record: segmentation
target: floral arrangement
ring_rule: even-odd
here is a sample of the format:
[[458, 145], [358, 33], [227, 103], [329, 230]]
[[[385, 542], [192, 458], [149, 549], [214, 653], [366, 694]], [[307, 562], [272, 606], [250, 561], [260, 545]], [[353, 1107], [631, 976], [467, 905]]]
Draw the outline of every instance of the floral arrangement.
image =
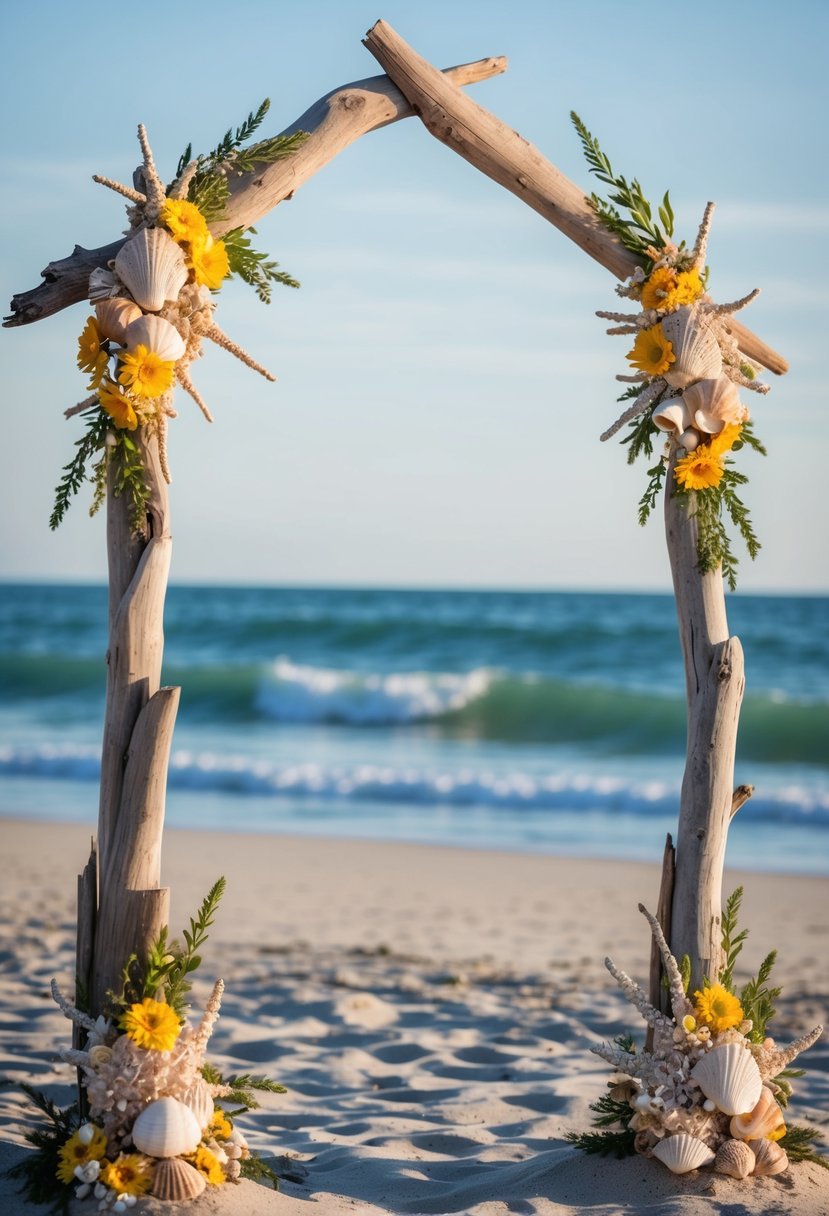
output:
[[79, 338], [77, 366], [88, 378], [88, 396], [65, 414], [83, 416], [87, 427], [56, 491], [50, 526], [59, 526], [73, 496], [88, 477], [94, 482], [93, 515], [104, 500], [108, 471], [115, 465], [114, 492], [129, 495], [131, 520], [136, 531], [142, 530], [149, 490], [142, 446], [133, 435], [157, 435], [160, 468], [166, 482], [170, 480], [166, 440], [168, 419], [174, 417], [173, 390], [176, 383], [192, 397], [208, 421], [213, 417], [190, 378], [189, 367], [201, 354], [204, 339], [219, 345], [270, 381], [276, 378], [226, 335], [214, 322], [215, 293], [233, 272], [255, 287], [262, 302], [269, 302], [272, 282], [298, 287], [298, 283], [252, 246], [241, 227], [225, 232], [222, 239], [214, 239], [208, 224], [222, 221], [229, 197], [229, 179], [292, 153], [306, 136], [303, 132], [271, 138], [246, 147], [242, 146], [260, 125], [270, 105], [267, 100], [233, 133], [229, 130], [213, 153], [193, 159], [189, 145], [179, 163], [176, 178], [168, 188], [160, 181], [144, 126], [137, 128], [144, 163], [136, 171], [134, 188], [98, 175], [93, 179], [129, 199], [127, 239], [113, 260], [90, 274], [89, 298], [94, 307]]
[[791, 1079], [803, 1073], [789, 1066], [821, 1036], [822, 1025], [783, 1048], [767, 1035], [767, 1027], [775, 1012], [773, 1003], [782, 991], [767, 984], [776, 956], [774, 951], [763, 961], [757, 976], [736, 992], [733, 969], [748, 932], [735, 932], [742, 891], [739, 887], [727, 901], [723, 916], [723, 967], [716, 983], [705, 980], [700, 988], [689, 994], [689, 967], [676, 963], [657, 920], [640, 904], [660, 953], [670, 999], [670, 1014], [651, 1005], [640, 986], [608, 958], [604, 962], [629, 1002], [635, 1006], [649, 1028], [649, 1045], [638, 1052], [631, 1037], [591, 1048], [615, 1070], [606, 1095], [592, 1106], [598, 1131], [568, 1136], [572, 1143], [587, 1152], [622, 1156], [636, 1152], [657, 1159], [677, 1175], [711, 1164], [715, 1171], [739, 1178], [783, 1173], [791, 1160], [813, 1160], [829, 1169], [829, 1163], [812, 1147], [820, 1132], [809, 1127], [787, 1127], [783, 1113], [791, 1092]]
[[597, 312], [598, 316], [615, 323], [607, 333], [633, 336], [633, 346], [627, 355], [632, 371], [616, 378], [631, 385], [618, 400], [631, 403], [601, 437], [604, 442], [629, 424], [625, 439], [630, 464], [640, 455], [652, 456], [654, 439], [661, 431], [666, 437], [665, 449], [649, 471], [649, 481], [639, 505], [639, 523], [645, 524], [669, 471], [674, 477], [674, 492], [697, 523], [697, 557], [701, 572], [715, 571], [719, 566], [733, 591], [738, 563], [724, 522], [727, 514], [741, 535], [752, 560], [761, 547], [738, 491], [748, 478], [734, 467], [731, 457], [746, 445], [765, 455], [764, 448], [753, 432], [749, 410], [739, 395], [741, 388], [764, 395], [770, 387], [756, 379], [761, 367], [742, 353], [729, 327], [729, 318], [757, 297], [759, 289], [730, 304], [714, 304], [707, 292], [706, 246], [715, 204], [708, 203], [693, 248], [672, 242], [674, 219], [668, 192], [657, 210], [657, 219], [636, 178], [631, 182], [615, 174], [606, 155], [576, 114], [571, 115], [592, 172], [613, 189], [608, 202], [593, 194], [589, 200], [598, 217], [640, 261], [630, 278], [616, 288], [619, 295], [636, 303], [637, 312]]
[[83, 1047], [60, 1049], [61, 1058], [78, 1069], [81, 1101], [62, 1111], [32, 1088], [23, 1086], [50, 1121], [48, 1126], [29, 1135], [38, 1150], [10, 1171], [23, 1180], [25, 1193], [32, 1202], [51, 1201], [65, 1210], [70, 1196], [97, 1200], [97, 1211], [125, 1212], [145, 1194], [168, 1200], [188, 1201], [209, 1188], [235, 1182], [244, 1177], [266, 1179], [277, 1185], [276, 1174], [252, 1152], [234, 1122], [237, 1115], [257, 1106], [255, 1090], [284, 1093], [284, 1088], [268, 1080], [247, 1075], [225, 1079], [204, 1057], [220, 1009], [223, 983], [217, 980], [200, 1020], [190, 1022], [185, 998], [225, 884], [220, 878], [183, 934], [185, 946], [169, 941], [166, 928], [152, 945], [147, 960], [129, 959], [124, 969], [122, 993], [111, 995], [104, 1013], [94, 1019], [63, 996], [53, 979], [52, 997], [77, 1028]]

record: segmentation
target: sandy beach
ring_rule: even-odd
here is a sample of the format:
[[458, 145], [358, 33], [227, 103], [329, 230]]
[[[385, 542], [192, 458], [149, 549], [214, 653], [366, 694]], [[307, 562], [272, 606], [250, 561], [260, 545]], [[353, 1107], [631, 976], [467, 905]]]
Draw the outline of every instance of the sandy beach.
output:
[[[789, 1213], [810, 1216], [829, 1213], [829, 1172], [805, 1163], [778, 1177], [737, 1181], [703, 1170], [681, 1179], [641, 1157], [620, 1162], [579, 1155], [563, 1137], [589, 1126], [589, 1105], [604, 1089], [608, 1069], [589, 1046], [640, 1025], [601, 963], [608, 954], [634, 977], [646, 983], [649, 937], [636, 903], [655, 905], [659, 874], [654, 866], [397, 844], [169, 830], [165, 841], [165, 880], [173, 888], [172, 929], [181, 927], [219, 873], [229, 886], [192, 996], [196, 1007], [218, 975], [228, 987], [209, 1055], [226, 1071], [263, 1073], [289, 1087], [287, 1095], [266, 1095], [261, 1109], [239, 1122], [253, 1147], [274, 1160], [283, 1182], [279, 1195], [252, 1183], [209, 1189], [190, 1210], [241, 1216], [262, 1213], [341, 1213], [608, 1214]], [[1, 978], [0, 1076], [30, 1082], [61, 1102], [71, 1100], [71, 1070], [55, 1056], [70, 1030], [48, 994], [52, 976], [71, 992], [74, 954], [74, 890], [89, 844], [88, 827], [0, 821]], [[741, 923], [751, 931], [740, 963], [747, 974], [775, 946], [781, 951], [775, 980], [785, 985], [773, 1031], [779, 1040], [793, 1039], [825, 1019], [829, 1005], [829, 879], [729, 872], [724, 889], [745, 886]], [[825, 1036], [805, 1057], [790, 1112], [792, 1120], [829, 1130], [829, 1044]], [[19, 1159], [32, 1115], [17, 1089], [6, 1085], [0, 1092], [1, 1169]], [[1, 1181], [0, 1213], [37, 1212]], [[158, 1201], [142, 1201], [144, 1211], [171, 1211]]]

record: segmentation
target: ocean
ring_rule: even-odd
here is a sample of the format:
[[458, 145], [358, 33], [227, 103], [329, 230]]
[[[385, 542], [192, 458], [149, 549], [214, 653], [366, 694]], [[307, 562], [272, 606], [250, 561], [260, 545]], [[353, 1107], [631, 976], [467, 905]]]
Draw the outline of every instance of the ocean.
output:
[[[673, 599], [666, 595], [172, 586], [166, 602], [164, 682], [183, 686], [169, 776], [167, 823], [178, 827], [330, 835], [648, 860], [660, 858], [666, 832], [675, 832], [685, 741], [684, 683]], [[735, 782], [754, 784], [756, 793], [731, 824], [727, 860], [735, 868], [829, 874], [829, 598], [737, 595], [728, 600], [729, 622], [745, 648], [747, 689], [741, 720]], [[105, 587], [0, 585], [0, 815], [94, 823], [105, 681], [107, 591]]]

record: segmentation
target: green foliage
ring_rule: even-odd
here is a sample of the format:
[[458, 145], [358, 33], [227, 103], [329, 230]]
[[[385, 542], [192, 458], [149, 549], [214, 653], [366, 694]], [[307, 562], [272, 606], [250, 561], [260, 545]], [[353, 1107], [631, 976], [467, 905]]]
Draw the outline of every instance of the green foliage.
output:
[[741, 885], [727, 899], [722, 916], [721, 940], [725, 963], [719, 978], [719, 983], [729, 991], [733, 993], [733, 974], [736, 961], [742, 949], [743, 944], [748, 935], [748, 930], [736, 931], [738, 918], [743, 892]]
[[793, 1088], [790, 1082], [791, 1078], [798, 1078], [805, 1075], [805, 1069], [797, 1068], [787, 1068], [772, 1079], [773, 1083], [777, 1086], [776, 1098], [781, 1108], [785, 1109], [792, 1094]]
[[88, 477], [87, 466], [95, 455], [105, 450], [107, 434], [112, 422], [96, 402], [80, 414], [85, 421], [85, 433], [75, 443], [76, 452], [72, 460], [62, 468], [64, 474], [55, 491], [55, 501], [49, 523], [51, 530], [56, 530], [65, 516], [73, 497], [77, 494]]
[[[111, 450], [106, 458], [114, 467], [113, 493], [115, 497], [127, 496], [131, 530], [136, 533], [145, 531], [147, 524], [146, 515], [151, 492], [148, 484], [147, 473], [139, 446], [127, 430], [114, 429], [112, 433], [113, 439]], [[106, 468], [102, 476], [99, 471], [94, 502], [100, 504], [105, 494]]]
[[789, 1125], [786, 1133], [778, 1143], [786, 1152], [791, 1162], [812, 1161], [825, 1169], [829, 1169], [829, 1160], [814, 1148], [815, 1142], [821, 1138], [821, 1132], [817, 1129], [807, 1126], [793, 1126]]
[[635, 1154], [635, 1133], [628, 1125], [634, 1112], [628, 1103], [614, 1099], [608, 1094], [603, 1094], [595, 1103], [591, 1103], [590, 1108], [594, 1113], [592, 1122], [594, 1127], [601, 1130], [581, 1133], [571, 1132], [566, 1134], [565, 1139], [581, 1151], [591, 1155], [612, 1156], [620, 1159]]
[[644, 526], [656, 504], [657, 499], [661, 491], [667, 470], [667, 462], [661, 457], [658, 462], [648, 470], [649, 481], [639, 502], [638, 511], [638, 519], [640, 526]]
[[239, 1109], [226, 1112], [232, 1118], [249, 1110], [258, 1109], [259, 1105], [254, 1092], [287, 1093], [285, 1087], [266, 1078], [248, 1074], [235, 1075], [225, 1079], [214, 1065], [205, 1062], [202, 1068], [202, 1076], [209, 1084], [229, 1087], [229, 1091], [221, 1100], [235, 1103]]
[[249, 1157], [240, 1162], [241, 1168], [240, 1177], [260, 1183], [270, 1183], [275, 1191], [279, 1189], [279, 1178], [273, 1169], [253, 1150]]
[[766, 983], [769, 977], [777, 957], [777, 951], [772, 949], [761, 964], [756, 978], [747, 982], [740, 992], [740, 1002], [746, 1018], [752, 1020], [752, 1029], [747, 1037], [753, 1042], [760, 1043], [765, 1039], [767, 1023], [773, 1019], [775, 1013], [774, 1002], [782, 991], [782, 987], [767, 987]]
[[[687, 511], [696, 517], [698, 533], [697, 545], [698, 567], [702, 573], [714, 572], [720, 567], [731, 591], [736, 590], [738, 559], [732, 547], [724, 516], [727, 515], [742, 537], [750, 558], [755, 558], [761, 546], [752, 524], [748, 510], [735, 489], [749, 481], [746, 475], [737, 471], [727, 459], [719, 485], [699, 491], [686, 491], [677, 487], [677, 497], [683, 500]], [[748, 441], [749, 445], [764, 454], [764, 449], [752, 433]]]
[[226, 886], [226, 880], [221, 876], [212, 887], [203, 901], [195, 919], [190, 918], [189, 927], [181, 931], [186, 945], [182, 948], [177, 941], [168, 942], [168, 930], [166, 926], [162, 929], [157, 940], [152, 944], [145, 968], [142, 996], [154, 996], [158, 990], [162, 990], [167, 1002], [180, 1016], [184, 1015], [186, 995], [192, 987], [189, 978], [198, 968], [202, 959], [198, 952], [208, 937], [207, 931], [214, 921], [218, 906]]
[[80, 1125], [78, 1106], [74, 1103], [62, 1111], [42, 1092], [25, 1083], [19, 1086], [37, 1109], [46, 1116], [47, 1124], [26, 1133], [26, 1139], [35, 1149], [7, 1171], [8, 1177], [19, 1181], [21, 1191], [28, 1201], [34, 1204], [49, 1204], [51, 1213], [68, 1213], [70, 1200], [73, 1196], [72, 1188], [60, 1182], [56, 1172], [60, 1163], [60, 1150]]
[[684, 991], [687, 993], [689, 989], [691, 980], [691, 973], [692, 969], [690, 955], [684, 954], [678, 961], [678, 967], [680, 974]]
[[[228, 257], [231, 272], [239, 275], [245, 282], [254, 287], [260, 300], [268, 305], [271, 301], [271, 283], [278, 283], [295, 288], [300, 286], [299, 282], [286, 273], [278, 269], [278, 263], [268, 259], [268, 255], [252, 248], [249, 239], [241, 227], [228, 231], [223, 238]], [[249, 228], [248, 232], [256, 233], [254, 228]]]
[[[654, 220], [651, 205], [645, 196], [638, 181], [634, 179], [630, 182], [614, 173], [609, 159], [576, 113], [571, 111], [571, 119], [579, 136], [590, 171], [613, 189], [607, 202], [594, 193], [588, 198], [598, 217], [619, 239], [623, 245], [645, 261], [650, 261], [649, 249], [662, 247], [673, 234], [674, 218], [668, 192], [664, 195], [662, 203], [657, 209], [659, 224]], [[628, 212], [630, 219], [625, 219], [619, 211], [620, 206]]]
[[77, 451], [74, 457], [64, 468], [64, 475], [56, 489], [56, 498], [50, 521], [50, 528], [54, 530], [59, 526], [66, 514], [72, 499], [87, 480], [93, 484], [93, 499], [88, 513], [92, 516], [99, 510], [105, 499], [108, 470], [114, 468], [113, 493], [117, 498], [125, 494], [128, 500], [130, 525], [135, 532], [142, 532], [146, 526], [146, 510], [150, 495], [146, 471], [138, 445], [128, 431], [116, 428], [108, 414], [96, 403], [80, 414], [85, 420], [86, 431], [75, 444]]

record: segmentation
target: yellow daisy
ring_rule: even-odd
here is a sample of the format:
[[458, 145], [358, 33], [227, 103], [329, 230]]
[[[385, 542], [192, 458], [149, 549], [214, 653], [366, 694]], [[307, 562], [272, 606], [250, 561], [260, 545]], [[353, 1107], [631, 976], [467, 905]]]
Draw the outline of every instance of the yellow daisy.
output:
[[741, 424], [733, 423], [724, 426], [722, 430], [710, 440], [708, 446], [713, 455], [722, 455], [731, 450], [735, 442], [739, 439], [742, 429]]
[[167, 199], [160, 213], [160, 218], [178, 244], [197, 244], [205, 241], [209, 235], [207, 224], [202, 214], [196, 205], [186, 200]]
[[133, 351], [126, 351], [119, 355], [120, 367], [118, 379], [121, 384], [129, 388], [137, 397], [149, 399], [157, 398], [170, 389], [173, 383], [175, 362], [161, 359], [158, 355], [143, 344], [138, 344]]
[[675, 360], [672, 344], [663, 332], [662, 327], [658, 324], [647, 329], [640, 331], [635, 340], [633, 348], [626, 357], [634, 367], [650, 376], [658, 376], [663, 374]]
[[177, 1039], [181, 1028], [176, 1012], [168, 1004], [145, 997], [142, 1002], [133, 1004], [123, 1015], [121, 1024], [129, 1037], [141, 1047], [155, 1051], [171, 1051]]
[[709, 1026], [712, 1032], [716, 1034], [739, 1025], [745, 1018], [739, 999], [719, 984], [714, 984], [694, 992], [695, 1011], [699, 1020]]
[[138, 421], [133, 404], [129, 397], [112, 380], [106, 380], [99, 389], [98, 398], [101, 407], [113, 420], [118, 428], [132, 431], [137, 428]]
[[72, 1182], [75, 1178], [74, 1171], [77, 1166], [83, 1166], [92, 1160], [99, 1160], [103, 1157], [107, 1144], [107, 1138], [103, 1130], [95, 1125], [88, 1125], [94, 1128], [92, 1136], [88, 1143], [84, 1143], [80, 1135], [80, 1129], [62, 1146], [59, 1153], [60, 1161], [57, 1171], [57, 1176], [60, 1181], [67, 1184]]
[[664, 311], [672, 311], [680, 307], [691, 304], [703, 293], [703, 285], [697, 269], [678, 271], [670, 267], [657, 267], [642, 286], [641, 297], [643, 308]]
[[119, 1196], [124, 1195], [139, 1196], [144, 1194], [152, 1183], [153, 1175], [153, 1162], [148, 1156], [133, 1154], [122, 1154], [113, 1162], [106, 1161], [100, 1172], [100, 1180], [104, 1186], [112, 1189]]
[[210, 1185], [219, 1185], [225, 1182], [225, 1175], [221, 1164], [215, 1155], [206, 1147], [200, 1145], [195, 1154], [193, 1163]]
[[230, 273], [228, 257], [225, 245], [222, 241], [216, 241], [208, 234], [206, 240], [191, 247], [190, 264], [194, 272], [197, 283], [205, 285], [212, 290], [218, 290], [224, 278]]
[[91, 377], [89, 387], [96, 388], [100, 385], [106, 374], [108, 361], [108, 354], [102, 347], [102, 338], [95, 318], [90, 316], [79, 338], [77, 361], [78, 368], [82, 371], [89, 373]]
[[722, 478], [724, 467], [721, 456], [712, 450], [711, 445], [700, 445], [696, 450], [690, 453], [676, 464], [674, 473], [677, 481], [684, 490], [700, 490], [717, 486]]

